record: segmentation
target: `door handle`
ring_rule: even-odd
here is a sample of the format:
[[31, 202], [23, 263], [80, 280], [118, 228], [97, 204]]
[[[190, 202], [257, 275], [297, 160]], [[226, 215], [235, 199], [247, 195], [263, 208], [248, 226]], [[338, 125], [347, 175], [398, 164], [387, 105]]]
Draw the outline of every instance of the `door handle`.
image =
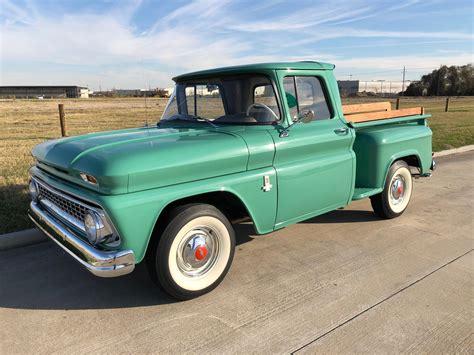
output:
[[348, 132], [348, 128], [344, 127], [346, 128], [343, 128], [335, 129], [334, 132], [339, 135], [346, 135]]

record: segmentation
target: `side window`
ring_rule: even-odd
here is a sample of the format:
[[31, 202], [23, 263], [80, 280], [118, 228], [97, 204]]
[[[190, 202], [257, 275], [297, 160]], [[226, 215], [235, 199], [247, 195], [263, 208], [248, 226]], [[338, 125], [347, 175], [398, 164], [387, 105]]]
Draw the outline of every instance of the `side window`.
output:
[[285, 94], [290, 111], [290, 114], [292, 118], [293, 118], [297, 117], [299, 111], [298, 109], [298, 105], [295, 87], [295, 78], [293, 77], [285, 77], [284, 80], [284, 86]]
[[195, 100], [195, 87], [193, 86], [189, 86], [185, 88], [185, 92], [187, 109], [188, 114], [192, 115], [196, 115]]
[[186, 87], [185, 91], [188, 114], [202, 117], [210, 119], [215, 119], [226, 114], [225, 112], [219, 87], [216, 85], [194, 85]]
[[[288, 102], [288, 95], [295, 94], [297, 103], [296, 107], [298, 113], [304, 110], [313, 110], [315, 114], [315, 120], [323, 120], [331, 118], [331, 113], [320, 80], [315, 77], [308, 77], [301, 76], [297, 77], [289, 77], [285, 78], [286, 83], [284, 83]], [[293, 118], [294, 116], [294, 109], [290, 107], [290, 112]], [[290, 80], [293, 81], [293, 85], [290, 84]], [[292, 86], [293, 92], [289, 91]]]
[[315, 77], [296, 77], [296, 87], [298, 98], [298, 104], [300, 111], [309, 109], [315, 111], [315, 119], [318, 120], [330, 119], [331, 115], [321, 83], [319, 79]]

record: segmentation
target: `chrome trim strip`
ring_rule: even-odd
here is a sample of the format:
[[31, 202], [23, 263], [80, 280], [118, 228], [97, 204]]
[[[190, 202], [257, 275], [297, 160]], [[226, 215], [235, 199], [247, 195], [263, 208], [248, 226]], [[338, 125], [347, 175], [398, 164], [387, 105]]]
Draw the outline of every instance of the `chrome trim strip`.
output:
[[43, 231], [44, 233], [77, 261], [89, 270], [93, 274], [100, 277], [115, 277], [124, 275], [133, 271], [135, 266], [135, 260], [133, 250], [109, 251], [103, 251], [96, 249], [77, 236], [51, 214], [44, 210], [35, 202], [31, 202], [29, 216], [39, 229]]
[[94, 210], [94, 211], [98, 212], [102, 212], [102, 209], [100, 209], [94, 206], [90, 205], [87, 204], [76, 199], [70, 195], [66, 194], [58, 189], [46, 183], [39, 179], [35, 176], [31, 176], [32, 180], [36, 182], [38, 184], [58, 195], [63, 198], [80, 205], [88, 209]]
[[55, 214], [59, 217], [72, 224], [72, 225], [85, 233], [85, 229], [84, 224], [83, 222], [75, 218], [66, 212], [59, 208], [47, 198], [40, 198], [39, 203]]
[[[32, 166], [29, 172], [32, 179], [39, 180], [42, 184], [55, 191], [61, 192], [62, 190], [56, 187], [55, 187], [53, 183], [44, 181], [44, 177], [48, 178], [56, 183], [63, 182], [70, 184], [75, 182], [68, 180], [66, 181], [60, 181], [61, 177], [55, 175], [48, 171], [44, 171], [36, 166]], [[78, 195], [70, 191], [64, 192], [71, 198], [77, 198], [84, 201], [91, 203], [91, 205], [96, 206], [101, 209], [105, 211], [102, 205], [101, 205], [95, 201], [83, 196]], [[98, 191], [90, 190], [96, 193]], [[77, 185], [80, 187], [85, 187], [83, 186]]]

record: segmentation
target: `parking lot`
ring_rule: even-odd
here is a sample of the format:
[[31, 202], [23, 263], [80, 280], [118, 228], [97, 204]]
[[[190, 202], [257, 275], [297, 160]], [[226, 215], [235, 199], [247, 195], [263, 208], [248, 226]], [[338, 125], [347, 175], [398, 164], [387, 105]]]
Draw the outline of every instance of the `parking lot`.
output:
[[0, 353], [25, 352], [103, 353], [184, 352], [257, 352], [261, 353], [318, 352], [473, 352], [473, 256], [474, 152], [439, 158], [439, 167], [432, 178], [415, 181], [413, 200], [403, 217], [392, 220], [380, 220], [373, 214], [368, 200], [358, 201], [347, 207], [264, 236], [255, 236], [250, 224], [237, 225], [238, 245], [233, 266], [223, 283], [212, 293], [191, 301], [177, 302], [159, 291], [149, 279], [145, 267], [139, 266], [133, 274], [115, 279], [100, 279], [89, 274], [51, 242], [0, 252]]

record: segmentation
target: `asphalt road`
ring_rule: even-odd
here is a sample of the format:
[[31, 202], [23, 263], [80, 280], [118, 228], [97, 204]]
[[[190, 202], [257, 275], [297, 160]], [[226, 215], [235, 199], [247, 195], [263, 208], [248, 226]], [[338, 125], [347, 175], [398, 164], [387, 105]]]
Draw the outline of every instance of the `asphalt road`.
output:
[[132, 353], [155, 352], [285, 352], [453, 352], [473, 352], [473, 256], [474, 152], [439, 158], [439, 167], [433, 178], [415, 181], [413, 200], [403, 216], [395, 220], [379, 220], [372, 213], [369, 201], [360, 201], [347, 207], [265, 236], [254, 236], [249, 225], [238, 225], [239, 244], [233, 265], [223, 284], [210, 294], [192, 301], [176, 302], [156, 289], [149, 279], [145, 269], [140, 267], [131, 275], [115, 279], [100, 279], [90, 275], [51, 242], [0, 252], [0, 353], [25, 352], [45, 353], [122, 352]]

